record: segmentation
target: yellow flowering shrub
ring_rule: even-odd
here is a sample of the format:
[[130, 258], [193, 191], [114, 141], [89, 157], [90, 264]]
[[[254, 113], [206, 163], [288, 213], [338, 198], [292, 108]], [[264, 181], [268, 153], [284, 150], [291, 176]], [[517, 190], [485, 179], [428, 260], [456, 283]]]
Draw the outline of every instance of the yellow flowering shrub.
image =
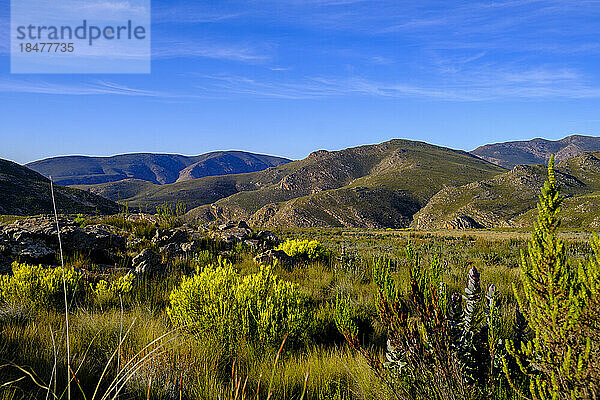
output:
[[95, 300], [99, 305], [104, 306], [116, 305], [121, 303], [121, 301], [127, 302], [133, 290], [133, 284], [135, 277], [132, 273], [110, 280], [101, 280], [95, 284], [90, 284], [90, 287]]
[[[56, 307], [64, 304], [63, 275], [63, 269], [59, 267], [55, 268], [46, 268], [40, 265], [36, 266], [14, 262], [12, 266], [13, 275], [4, 275], [0, 277], [0, 301], [21, 303], [34, 308], [45, 308]], [[69, 299], [76, 298], [85, 295], [85, 287], [82, 283], [82, 274], [71, 267], [65, 268], [64, 273], [67, 295]]]
[[205, 267], [203, 271], [183, 280], [182, 284], [170, 294], [170, 303], [167, 312], [174, 326], [192, 333], [205, 333], [212, 334], [219, 338], [230, 348], [239, 340], [258, 341], [266, 345], [277, 345], [287, 333], [292, 341], [305, 335], [308, 324], [308, 298], [302, 293], [297, 285], [280, 279], [272, 274], [271, 267], [262, 266], [258, 273], [245, 276], [240, 276], [229, 262], [222, 263]]
[[289, 239], [277, 247], [276, 250], [283, 250], [288, 256], [293, 257], [302, 258], [310, 260], [315, 260], [321, 258], [325, 258], [328, 256], [328, 252], [326, 248], [324, 248], [320, 242], [316, 240], [309, 240]]

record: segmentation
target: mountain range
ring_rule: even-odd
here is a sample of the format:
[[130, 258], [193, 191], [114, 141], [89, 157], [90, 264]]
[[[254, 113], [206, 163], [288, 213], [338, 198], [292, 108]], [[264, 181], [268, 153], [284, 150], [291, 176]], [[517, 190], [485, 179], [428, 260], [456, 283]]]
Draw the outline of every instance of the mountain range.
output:
[[27, 167], [47, 177], [52, 177], [53, 181], [60, 185], [75, 185], [96, 184], [120, 181], [126, 179], [137, 179], [157, 184], [166, 184], [185, 181], [203, 177], [259, 171], [292, 161], [284, 158], [238, 151], [218, 151], [195, 156], [187, 156], [171, 154], [158, 154], [146, 153], [126, 154], [107, 157], [68, 156], [50, 158], [26, 164]]
[[554, 141], [538, 138], [527, 141], [515, 141], [493, 144], [489, 144], [479, 147], [471, 152], [481, 158], [506, 168], [512, 168], [517, 165], [523, 164], [523, 165], [546, 164], [553, 153], [557, 161], [563, 161], [586, 152], [600, 151], [600, 138], [596, 137], [577, 135], [571, 135], [560, 140]]
[[[551, 153], [558, 155], [557, 177], [567, 198], [564, 205], [566, 227], [600, 227], [600, 151], [600, 137], [571, 136], [558, 141], [535, 139], [525, 142], [508, 142], [483, 146], [470, 153], [414, 141], [395, 139], [380, 144], [360, 146], [338, 151], [318, 150], [302, 160], [292, 161], [282, 158], [239, 152], [218, 152], [196, 157], [148, 154], [107, 157], [60, 157], [29, 164], [63, 184], [87, 182], [69, 187], [78, 196], [87, 195], [90, 203], [103, 197], [112, 201], [105, 204], [107, 212], [117, 201], [149, 211], [166, 202], [184, 202], [188, 208], [188, 216], [202, 222], [244, 219], [257, 226], [286, 227], [342, 226], [347, 227], [435, 229], [442, 228], [485, 228], [530, 226], [533, 220], [539, 188], [546, 178], [545, 164]], [[10, 213], [0, 198], [0, 213]], [[135, 178], [111, 180], [124, 175]], [[88, 179], [105, 182], [91, 185]], [[236, 173], [248, 167], [250, 172]]]
[[322, 150], [312, 153], [307, 158], [253, 173], [208, 177], [162, 185], [136, 180], [132, 180], [77, 187], [114, 200], [126, 201], [131, 206], [152, 208], [165, 202], [177, 200], [186, 203], [191, 210], [188, 215], [202, 221], [221, 219], [247, 219], [254, 223], [267, 226], [335, 226], [406, 227], [414, 215], [436, 193], [447, 185], [461, 185], [478, 180], [490, 178], [504, 171], [504, 169], [466, 152], [413, 141], [395, 139], [381, 144], [362, 146], [333, 152]]

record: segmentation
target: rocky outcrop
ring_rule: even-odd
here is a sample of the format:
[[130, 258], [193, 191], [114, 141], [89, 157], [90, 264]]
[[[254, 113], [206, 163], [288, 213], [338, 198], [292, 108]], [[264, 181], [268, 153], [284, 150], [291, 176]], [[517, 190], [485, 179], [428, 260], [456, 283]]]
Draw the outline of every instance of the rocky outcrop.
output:
[[486, 228], [480, 224], [472, 218], [465, 215], [461, 215], [446, 223], [445, 228], [448, 229], [481, 229]]
[[272, 265], [277, 264], [281, 266], [286, 267], [293, 265], [293, 258], [287, 255], [284, 251], [272, 249], [265, 252], [261, 253], [254, 257], [254, 261], [259, 264], [264, 265]]
[[242, 243], [250, 247], [259, 247], [268, 249], [279, 244], [279, 239], [275, 234], [269, 231], [264, 231], [254, 232], [245, 221], [234, 222], [230, 221], [229, 222], [219, 225], [216, 230], [212, 232], [212, 238], [221, 242], [227, 245], [232, 245], [238, 243]]
[[189, 241], [190, 232], [183, 228], [180, 228], [171, 230], [161, 229], [157, 229], [156, 233], [151, 242], [154, 246], [162, 247], [173, 243], [180, 244], [185, 243]]
[[[17, 221], [8, 225], [0, 225], [0, 254], [10, 260], [18, 259], [26, 262], [37, 263], [44, 263], [56, 261], [59, 249], [58, 233], [54, 219], [47, 217], [40, 217]], [[59, 222], [63, 254], [83, 254], [90, 257], [93, 262], [111, 264], [116, 262], [115, 252], [124, 251], [126, 247], [126, 238], [112, 233], [110, 227], [96, 225], [81, 227], [71, 221], [60, 217]]]
[[151, 250], [149, 249], [144, 249], [141, 253], [134, 257], [132, 261], [132, 265], [134, 269], [136, 274], [145, 275], [153, 275], [157, 274], [164, 273], [166, 269], [164, 264], [161, 263], [162, 260], [160, 256]]

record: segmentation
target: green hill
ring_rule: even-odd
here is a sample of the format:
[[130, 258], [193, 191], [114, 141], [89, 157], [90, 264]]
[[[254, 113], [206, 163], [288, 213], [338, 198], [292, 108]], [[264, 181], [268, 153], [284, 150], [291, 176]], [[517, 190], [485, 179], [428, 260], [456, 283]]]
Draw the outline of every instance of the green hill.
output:
[[[38, 173], [13, 162], [0, 159], [0, 214], [23, 215], [50, 214], [53, 210], [51, 198], [50, 181]], [[119, 208], [117, 204], [104, 198], [81, 190], [59, 186], [55, 186], [55, 194], [58, 213], [116, 213]]]
[[505, 170], [465, 152], [407, 140], [392, 140], [381, 144], [362, 146], [334, 152], [318, 151], [303, 160], [294, 162], [257, 174], [270, 179], [256, 179], [257, 190], [243, 191], [191, 211], [189, 215], [205, 220], [221, 218], [230, 219], [249, 219], [259, 225], [318, 226], [350, 226], [403, 227], [407, 226], [413, 214], [429, 200], [435, 193], [448, 184], [460, 184], [491, 177]]
[[[456, 228], [466, 221], [471, 221], [475, 226], [492, 228], [503, 227], [518, 227], [531, 226], [534, 221], [539, 190], [547, 176], [546, 166], [541, 165], [529, 166], [519, 165], [511, 170], [491, 179], [484, 180], [457, 187], [445, 188], [435, 195], [414, 217], [412, 227], [419, 229]], [[567, 198], [563, 207], [564, 227], [600, 227], [600, 214], [597, 209], [600, 204], [600, 153], [585, 153], [557, 164], [556, 174], [563, 193]]]
[[130, 205], [151, 208], [166, 202], [183, 201], [191, 210], [189, 216], [204, 221], [219, 219], [250, 219], [257, 224], [266, 225], [290, 224], [296, 226], [347, 226], [406, 227], [415, 212], [445, 185], [458, 185], [495, 176], [505, 170], [468, 153], [409, 140], [392, 140], [381, 144], [363, 146], [332, 152], [322, 150], [313, 153], [305, 159], [284, 164], [261, 171], [242, 174], [208, 177], [170, 184], [158, 185], [138, 180], [130, 180], [78, 187], [117, 201], [126, 202]]

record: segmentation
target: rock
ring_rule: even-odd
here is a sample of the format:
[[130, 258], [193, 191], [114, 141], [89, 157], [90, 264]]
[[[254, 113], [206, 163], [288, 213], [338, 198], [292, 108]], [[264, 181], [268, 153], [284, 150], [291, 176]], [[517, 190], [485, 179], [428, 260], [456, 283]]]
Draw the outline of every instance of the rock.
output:
[[10, 237], [2, 230], [0, 230], [0, 254], [3, 254], [9, 252], [10, 248]]
[[251, 239], [252, 234], [252, 230], [244, 228], [235, 227], [219, 232], [215, 232], [213, 238], [218, 238], [224, 242], [228, 244], [233, 244], [238, 242], [242, 242], [245, 240]]
[[156, 215], [141, 213], [135, 213], [133, 214], [129, 214], [127, 217], [127, 221], [135, 223], [142, 222], [148, 222], [152, 224], [154, 224], [158, 222], [158, 218]]
[[293, 265], [293, 258], [287, 255], [284, 251], [271, 249], [258, 255], [254, 257], [254, 261], [262, 265], [272, 265], [276, 263], [282, 266], [287, 267]]
[[[14, 259], [18, 258], [26, 262], [37, 263], [54, 262], [59, 249], [58, 237], [55, 219], [47, 217], [37, 217], [17, 221], [12, 224], [0, 226], [0, 251], [6, 257]], [[116, 257], [112, 255], [116, 252], [126, 250], [126, 241], [125, 237], [111, 233], [106, 227], [95, 225], [80, 227], [72, 221], [63, 218], [59, 218], [62, 246], [64, 253], [69, 254], [79, 253], [88, 255], [93, 262], [102, 263], [114, 263]]]
[[170, 259], [174, 259], [178, 258], [183, 257], [185, 256], [185, 252], [182, 249], [182, 245], [178, 243], [171, 243], [167, 245], [160, 248], [160, 252]]
[[251, 230], [251, 229], [246, 222], [246, 221], [241, 220], [243, 221], [239, 221], [239, 223], [237, 225], [238, 228], [246, 229]]
[[218, 226], [218, 230], [222, 231], [230, 229], [236, 226], [235, 223], [230, 221], [230, 222], [225, 223]]
[[181, 244], [181, 247], [182, 251], [189, 255], [191, 255], [197, 253], [202, 250], [202, 247], [200, 242], [196, 240], [193, 240], [193, 241], [186, 243]]
[[136, 274], [147, 274], [151, 275], [163, 273], [165, 272], [165, 266], [160, 262], [162, 261], [160, 256], [151, 250], [145, 249], [140, 253], [132, 260], [132, 264]]
[[185, 229], [180, 228], [171, 230], [158, 229], [155, 235], [152, 240], [152, 244], [162, 247], [172, 243], [182, 244], [188, 241], [188, 233]]
[[445, 226], [446, 229], [481, 229], [486, 228], [470, 217], [465, 215], [462, 215], [457, 217], [451, 221], [447, 222]]
[[273, 246], [278, 245], [280, 242], [279, 238], [273, 233], [269, 231], [259, 231], [256, 237], [259, 241], [264, 243], [265, 244]]
[[254, 239], [248, 239], [243, 241], [244, 245], [248, 246], [249, 247], [257, 247], [259, 245], [259, 241]]

